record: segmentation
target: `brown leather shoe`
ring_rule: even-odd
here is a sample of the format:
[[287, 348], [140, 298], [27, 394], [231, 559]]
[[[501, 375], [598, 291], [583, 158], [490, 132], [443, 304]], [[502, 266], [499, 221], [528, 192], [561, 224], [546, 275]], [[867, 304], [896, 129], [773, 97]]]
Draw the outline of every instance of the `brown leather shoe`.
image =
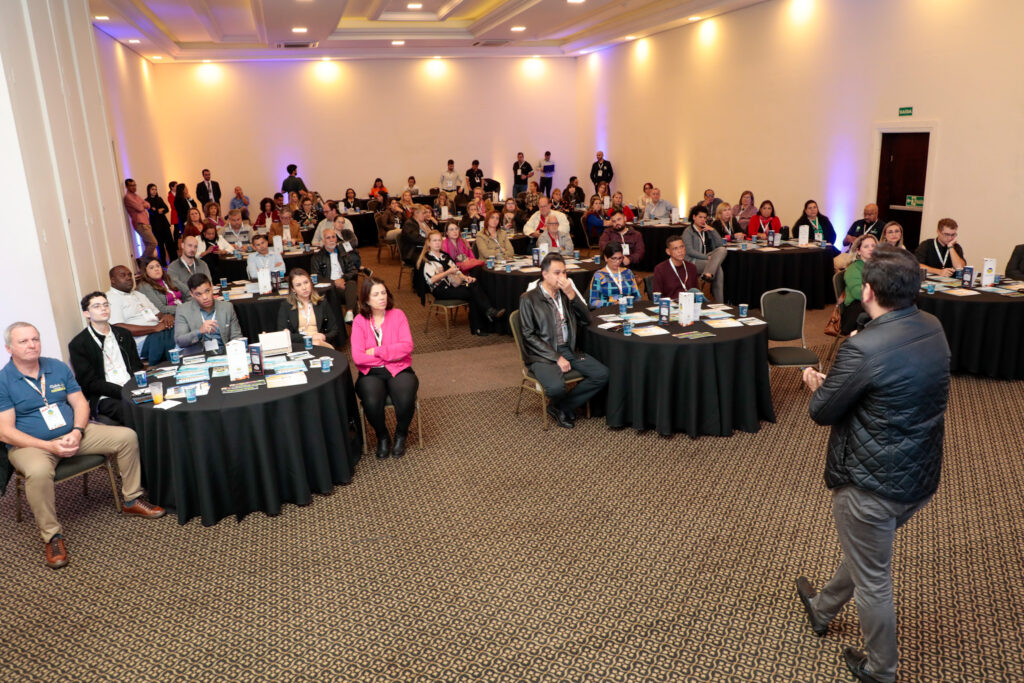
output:
[[166, 511], [161, 507], [152, 504], [141, 498], [135, 500], [133, 505], [123, 507], [122, 512], [127, 515], [135, 515], [147, 518], [159, 518], [165, 515]]
[[58, 569], [66, 566], [68, 562], [66, 549], [62, 537], [58, 536], [53, 536], [50, 541], [45, 544], [45, 564], [52, 569]]

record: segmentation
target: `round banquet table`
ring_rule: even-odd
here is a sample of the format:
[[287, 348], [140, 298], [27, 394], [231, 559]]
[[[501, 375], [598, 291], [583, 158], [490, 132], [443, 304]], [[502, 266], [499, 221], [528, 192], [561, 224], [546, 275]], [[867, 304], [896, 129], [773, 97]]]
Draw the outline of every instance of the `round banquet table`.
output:
[[[357, 213], [351, 213], [341, 214], [351, 222], [358, 241], [358, 246], [376, 246], [378, 241], [378, 231], [375, 219], [375, 213], [370, 211], [361, 211]], [[304, 242], [311, 245], [316, 229], [316, 227], [303, 229], [300, 231]]]
[[722, 265], [725, 282], [725, 302], [732, 304], [746, 303], [752, 308], [759, 308], [762, 293], [778, 288], [789, 288], [801, 291], [807, 296], [807, 309], [821, 309], [827, 304], [834, 304], [834, 299], [831, 280], [834, 272], [833, 259], [837, 252], [833, 248], [799, 247], [784, 243], [777, 251], [767, 252], [750, 248], [744, 251], [731, 247]]
[[917, 304], [919, 308], [936, 316], [943, 326], [951, 352], [950, 372], [963, 372], [982, 375], [997, 379], [1016, 380], [1024, 379], [1024, 298], [1012, 298], [995, 293], [981, 292], [976, 295], [961, 297], [941, 292], [931, 294], [921, 291]]
[[[260, 332], [272, 332], [277, 330], [278, 313], [285, 296], [275, 293], [262, 295], [254, 294], [251, 298], [231, 300], [243, 335], [252, 343], [257, 343]], [[332, 313], [338, 322], [339, 332], [339, 340], [335, 347], [342, 348], [347, 342], [347, 329], [344, 323], [341, 308], [344, 304], [344, 300], [332, 286], [321, 283], [316, 286], [316, 291], [325, 297]]]
[[[507, 274], [502, 266], [496, 265], [493, 270], [483, 266], [474, 269], [470, 274], [478, 279], [478, 284], [483, 287], [494, 307], [506, 309], [507, 313], [505, 317], [495, 323], [495, 331], [505, 334], [512, 334], [508, 322], [508, 314], [518, 309], [520, 296], [527, 291], [529, 284], [541, 277], [540, 271], [524, 273], [515, 269]], [[596, 265], [591, 261], [582, 261], [579, 268], [568, 270], [568, 275], [586, 301], [589, 296], [589, 286], [594, 273], [604, 265]]]
[[[239, 258], [231, 256], [220, 256], [210, 264], [212, 278], [215, 285], [222, 278], [227, 278], [229, 282], [233, 281], [248, 280], [247, 265], [246, 258]], [[297, 267], [309, 271], [312, 255], [312, 251], [295, 254], [286, 254], [283, 258], [285, 264], [286, 272]]]
[[686, 226], [682, 223], [677, 224], [645, 225], [631, 223], [630, 228], [637, 230], [643, 238], [645, 251], [643, 259], [637, 264], [630, 266], [635, 270], [652, 272], [657, 264], [667, 259], [666, 248], [666, 240], [673, 235], [681, 235]]
[[[122, 395], [128, 424], [138, 434], [144, 485], [152, 502], [175, 511], [181, 525], [197, 515], [207, 527], [233, 514], [239, 521], [252, 511], [278, 515], [284, 503], [310, 504], [313, 493], [329, 494], [335, 485], [350, 483], [361, 452], [357, 404], [346, 356], [337, 352], [314, 347], [313, 355], [333, 357], [333, 367], [328, 374], [316, 369], [307, 371], [308, 384], [269, 389], [265, 386], [241, 393], [222, 394], [220, 389], [229, 383], [227, 376], [210, 379], [210, 392], [190, 405], [181, 398], [181, 404], [168, 410], [156, 409], [152, 403], [136, 405], [130, 399], [130, 391], [137, 388], [133, 379], [124, 386]], [[173, 378], [165, 378], [165, 388], [174, 384]]]
[[[682, 432], [694, 438], [703, 435], [730, 436], [734, 430], [758, 432], [761, 420], [775, 422], [775, 415], [771, 395], [767, 357], [767, 325], [721, 328], [712, 328], [701, 321], [684, 328], [675, 322], [663, 325], [671, 334], [647, 337], [625, 336], [621, 329], [600, 330], [598, 314], [618, 314], [618, 307], [612, 306], [594, 310], [592, 324], [583, 328], [581, 349], [609, 367], [608, 385], [591, 400], [592, 414], [605, 413], [607, 425], [612, 428], [631, 427], [638, 430], [653, 428], [663, 436]], [[708, 331], [716, 336], [690, 340], [679, 339], [670, 335], [684, 331]], [[652, 305], [649, 300], [630, 309], [638, 312]]]

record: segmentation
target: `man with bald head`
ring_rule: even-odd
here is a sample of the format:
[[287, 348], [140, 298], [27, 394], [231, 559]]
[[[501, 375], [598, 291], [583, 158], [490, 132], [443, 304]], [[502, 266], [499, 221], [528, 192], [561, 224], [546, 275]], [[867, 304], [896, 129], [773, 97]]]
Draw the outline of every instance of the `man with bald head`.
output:
[[610, 186], [614, 172], [611, 163], [605, 159], [603, 151], [596, 151], [596, 160], [592, 165], [590, 173], [590, 178], [595, 188], [595, 194], [601, 182], [606, 182]]
[[151, 365], [161, 362], [167, 357], [167, 351], [174, 346], [173, 332], [174, 316], [160, 313], [149, 299], [135, 288], [135, 279], [132, 271], [120, 264], [109, 271], [111, 289], [105, 293], [110, 306], [109, 324], [123, 328], [134, 336], [139, 355]]
[[874, 235], [880, 243], [882, 240], [883, 222], [879, 220], [879, 210], [877, 205], [873, 203], [869, 203], [864, 207], [863, 214], [863, 218], [856, 221], [852, 224], [844, 240], [844, 246], [852, 245], [857, 238], [864, 234], [870, 233]]
[[211, 273], [208, 264], [197, 256], [199, 246], [198, 237], [191, 235], [184, 238], [182, 242], [182, 253], [180, 257], [168, 265], [167, 269], [168, 275], [176, 288], [182, 293], [183, 301], [188, 301], [191, 295], [187, 287], [188, 278], [198, 273], [203, 274], [212, 279]]

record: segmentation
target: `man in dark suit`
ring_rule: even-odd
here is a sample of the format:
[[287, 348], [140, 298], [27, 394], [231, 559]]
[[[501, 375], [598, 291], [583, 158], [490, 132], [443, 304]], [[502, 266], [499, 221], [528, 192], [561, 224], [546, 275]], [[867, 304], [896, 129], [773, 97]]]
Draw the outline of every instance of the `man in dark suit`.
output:
[[211, 173], [209, 169], [203, 169], [202, 174], [204, 180], [197, 184], [195, 193], [196, 197], [200, 204], [200, 207], [204, 207], [208, 202], [212, 201], [220, 207], [221, 191], [218, 181], [211, 180]]
[[111, 308], [104, 292], [95, 291], [85, 296], [81, 301], [81, 307], [88, 326], [72, 339], [68, 346], [70, 362], [76, 378], [93, 413], [108, 417], [120, 424], [124, 424], [121, 397], [121, 387], [132, 377], [133, 373], [143, 368], [132, 333], [120, 327], [109, 324]]

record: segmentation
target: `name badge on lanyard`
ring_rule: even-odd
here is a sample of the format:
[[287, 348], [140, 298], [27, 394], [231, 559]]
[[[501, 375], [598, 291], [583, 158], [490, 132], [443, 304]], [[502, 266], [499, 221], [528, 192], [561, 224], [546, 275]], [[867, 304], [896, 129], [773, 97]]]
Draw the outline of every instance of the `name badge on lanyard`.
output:
[[46, 386], [45, 381], [46, 377], [44, 373], [41, 378], [39, 387], [36, 387], [34, 383], [27, 378], [24, 380], [43, 398], [45, 406], [39, 408], [40, 413], [48, 429], [52, 430], [66, 426], [66, 422], [57, 405], [48, 403], [45, 392]]

